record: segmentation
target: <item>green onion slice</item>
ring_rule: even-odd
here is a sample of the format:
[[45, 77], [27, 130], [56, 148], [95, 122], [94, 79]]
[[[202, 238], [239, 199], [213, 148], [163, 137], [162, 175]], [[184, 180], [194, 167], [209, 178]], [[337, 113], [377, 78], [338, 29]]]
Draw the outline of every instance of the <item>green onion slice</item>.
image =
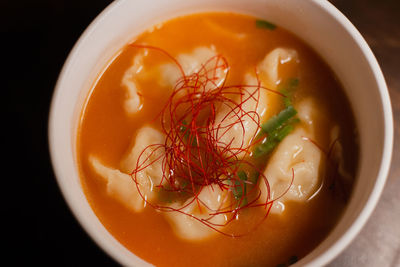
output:
[[272, 30], [276, 29], [277, 26], [274, 24], [264, 20], [256, 20], [256, 27], [259, 28]]
[[261, 125], [262, 130], [266, 133], [269, 134], [280, 127], [291, 118], [297, 114], [297, 112], [294, 108], [293, 106], [288, 106], [277, 115], [274, 116], [268, 120], [268, 121]]

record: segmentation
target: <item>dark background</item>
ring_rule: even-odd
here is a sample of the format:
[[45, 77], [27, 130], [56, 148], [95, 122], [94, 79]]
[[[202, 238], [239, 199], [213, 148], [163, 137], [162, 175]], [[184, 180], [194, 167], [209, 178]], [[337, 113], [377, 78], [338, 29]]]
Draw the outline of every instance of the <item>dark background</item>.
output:
[[[3, 229], [4, 235], [3, 242], [8, 248], [1, 252], [16, 265], [26, 264], [43, 266], [52, 265], [62, 266], [103, 265], [112, 266], [117, 264], [97, 247], [81, 228], [69, 210], [57, 186], [50, 162], [48, 149], [47, 128], [49, 107], [53, 91], [58, 75], [69, 52], [83, 31], [98, 14], [112, 1], [108, 0], [77, 1], [67, 0], [40, 0], [32, 1], [24, 0], [16, 1], [0, 0], [0, 22], [2, 51], [0, 58], [3, 66], [1, 87], [5, 93], [1, 97], [5, 113], [3, 117], [2, 130], [6, 148], [3, 154], [6, 160], [0, 175], [3, 181], [0, 192], [2, 197], [1, 207], [2, 221], [7, 224]], [[397, 204], [400, 199], [400, 146], [399, 142], [400, 108], [400, 15], [399, 0], [331, 0], [355, 25], [363, 35], [376, 55], [386, 78], [391, 96], [396, 128], [394, 154], [390, 176], [378, 208], [399, 214], [400, 210]], [[369, 250], [377, 252], [374, 248], [367, 248], [364, 243], [377, 242], [376, 235], [380, 235], [381, 229], [399, 235], [400, 216], [392, 218], [385, 213], [375, 211], [367, 225], [351, 246], [329, 266], [374, 266], [374, 262], [386, 266], [400, 266], [400, 237], [394, 240], [385, 241], [387, 246], [380, 246], [380, 253], [387, 253], [390, 259], [372, 260]], [[375, 226], [375, 221], [380, 221], [379, 226]]]

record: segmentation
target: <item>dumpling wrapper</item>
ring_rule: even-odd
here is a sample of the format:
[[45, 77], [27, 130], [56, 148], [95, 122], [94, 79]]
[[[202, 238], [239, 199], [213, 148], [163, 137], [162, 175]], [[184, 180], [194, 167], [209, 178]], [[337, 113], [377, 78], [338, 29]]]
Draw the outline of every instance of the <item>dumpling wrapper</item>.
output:
[[[297, 106], [298, 116], [302, 121], [304, 125], [298, 125], [295, 130], [282, 141], [277, 147], [273, 153], [264, 172], [264, 175], [268, 181], [270, 192], [270, 196], [269, 200], [275, 200], [271, 209], [271, 213], [282, 213], [285, 208], [285, 202], [290, 200], [300, 202], [306, 201], [313, 195], [320, 185], [320, 170], [324, 160], [322, 152], [312, 141], [314, 137], [315, 126], [314, 122], [316, 115], [315, 105], [312, 99], [306, 99]], [[268, 198], [268, 192], [267, 185], [265, 180], [261, 180], [260, 185], [261, 195], [260, 200], [265, 202]]]
[[[217, 66], [222, 66], [224, 62], [218, 57], [214, 47], [197, 47], [190, 53], [186, 53], [180, 54], [175, 58], [181, 66], [183, 71], [186, 76], [189, 76], [195, 73], [202, 75], [209, 78], [216, 78], [213, 83], [209, 82], [206, 83], [206, 79], [200, 76], [199, 83], [205, 83], [205, 91], [218, 87], [225, 81], [227, 69]], [[162, 78], [161, 80], [161, 84], [169, 86], [173, 88], [182, 75], [181, 71], [176, 64], [172, 63], [160, 65], [160, 70]], [[212, 71], [215, 67], [216, 71], [215, 73]], [[215, 76], [211, 77], [210, 74], [215, 74]]]
[[[218, 233], [218, 232], [202, 223], [190, 216], [191, 215], [199, 219], [209, 219], [208, 222], [217, 225], [223, 225], [227, 220], [226, 215], [222, 214], [210, 216], [215, 212], [225, 207], [229, 200], [229, 192], [226, 190], [222, 191], [217, 185], [204, 186], [198, 197], [200, 204], [200, 209], [197, 201], [192, 198], [188, 199], [183, 205], [175, 203], [171, 207], [178, 208], [189, 205], [181, 210], [184, 214], [176, 211], [170, 212], [165, 212], [164, 215], [172, 227], [174, 232], [181, 238], [186, 240], [199, 241], [209, 238]], [[223, 226], [212, 226], [220, 230]]]
[[224, 103], [217, 112], [215, 123], [218, 129], [215, 134], [218, 141], [225, 145], [229, 144], [230, 150], [234, 152], [239, 157], [243, 157], [246, 153], [240, 149], [244, 148], [248, 148], [255, 137], [258, 130], [258, 125], [277, 112], [277, 109], [281, 96], [271, 91], [265, 89], [277, 90], [277, 86], [280, 82], [279, 67], [283, 64], [293, 61], [298, 63], [298, 55], [295, 50], [282, 48], [276, 48], [266, 55], [257, 67], [259, 78], [259, 82], [254, 74], [248, 73], [245, 75], [244, 84], [250, 85], [244, 88], [240, 101], [236, 100], [237, 104], [242, 103], [241, 110], [232, 103]]
[[123, 105], [126, 113], [130, 115], [137, 113], [141, 109], [142, 105], [142, 101], [140, 96], [139, 91], [136, 80], [136, 76], [140, 74], [143, 68], [143, 58], [147, 55], [148, 51], [146, 50], [142, 50], [144, 51], [136, 55], [133, 59], [133, 64], [125, 72], [122, 79], [121, 84], [125, 89], [125, 99]]
[[206, 20], [205, 22], [211, 31], [218, 33], [219, 35], [225, 37], [223, 38], [228, 38], [233, 40], [237, 42], [247, 38], [248, 35], [246, 33], [229, 29], [211, 20]]
[[334, 146], [333, 145], [331, 156], [333, 161], [337, 162], [338, 166], [338, 172], [343, 180], [344, 184], [351, 184], [353, 179], [353, 176], [346, 170], [345, 166], [345, 162], [343, 154], [343, 146], [339, 139], [340, 130], [339, 126], [336, 125], [336, 126], [332, 128], [330, 136], [331, 138], [331, 142]]
[[[161, 160], [156, 160], [161, 158], [165, 155], [165, 151], [163, 146], [165, 143], [165, 135], [159, 131], [149, 126], [145, 126], [139, 129], [135, 138], [122, 161], [121, 160], [120, 166], [122, 171], [127, 173], [131, 173], [136, 168], [137, 164], [145, 166], [148, 165], [143, 171], [145, 172], [147, 176], [152, 177], [153, 183], [158, 184], [160, 183], [163, 175]], [[138, 163], [139, 156], [140, 158]]]
[[279, 74], [279, 68], [284, 64], [291, 62], [299, 63], [299, 57], [297, 51], [293, 49], [278, 47], [280, 48], [276, 48], [267, 54], [263, 61], [258, 65], [258, 69], [263, 72], [260, 75], [262, 79], [265, 74], [266, 86], [276, 90], [276, 86], [281, 82], [281, 77]]
[[[154, 190], [154, 186], [164, 182], [162, 179], [163, 175], [161, 164], [162, 160], [156, 160], [163, 156], [164, 150], [161, 148], [155, 150], [156, 146], [148, 148], [142, 153], [143, 150], [150, 145], [159, 144], [163, 144], [165, 139], [164, 135], [160, 132], [150, 127], [144, 127], [139, 130], [134, 142], [127, 155], [121, 163], [121, 170], [115, 169], [102, 164], [99, 159], [94, 156], [90, 156], [89, 161], [97, 174], [106, 180], [107, 184], [107, 193], [132, 210], [139, 213], [145, 206], [145, 202], [143, 198], [149, 201], [153, 200], [156, 196]], [[135, 176], [129, 174], [136, 168], [138, 161], [140, 154], [141, 156], [139, 164], [143, 163], [146, 164], [145, 158], [154, 163], [142, 170], [137, 172]], [[138, 186], [142, 195], [137, 191]], [[137, 185], [133, 179], [136, 178]]]
[[[126, 70], [123, 76], [121, 84], [126, 90], [125, 94], [124, 107], [125, 110], [128, 115], [136, 114], [142, 107], [142, 100], [139, 93], [140, 91], [137, 80], [137, 75], [144, 75], [143, 60], [148, 54], [148, 50], [146, 49], [134, 56], [132, 65]], [[203, 75], [209, 75], [208, 71], [217, 66], [221, 66], [223, 62], [218, 58], [214, 48], [202, 47], [197, 47], [190, 53], [179, 54], [176, 58], [186, 76], [188, 76], [198, 72]], [[174, 88], [177, 82], [182, 76], [182, 72], [175, 63], [166, 63], [156, 67], [157, 71], [153, 71], [159, 74], [160, 78], [158, 82], [161, 86], [166, 86], [170, 88]], [[227, 69], [221, 68], [216, 68], [215, 77], [217, 77], [214, 82], [208, 82], [206, 85], [206, 91], [222, 84], [226, 77]]]
[[[303, 138], [307, 135], [304, 129], [299, 128], [283, 140], [278, 146], [270, 159], [264, 174], [268, 181], [270, 189], [270, 199], [275, 200], [271, 209], [271, 213], [280, 213], [284, 211], [286, 201], [290, 200], [300, 202], [306, 201], [316, 190], [320, 182], [319, 180], [320, 166], [322, 158], [322, 152], [316, 145]], [[261, 199], [265, 201], [268, 193], [265, 181], [260, 180]]]
[[90, 156], [89, 161], [91, 165], [95, 172], [107, 182], [107, 194], [117, 200], [122, 204], [128, 208], [136, 212], [141, 211], [144, 207], [143, 199], [140, 195], [137, 190], [136, 185], [131, 176], [131, 175], [124, 173], [117, 169], [112, 168], [105, 165], [95, 156]]

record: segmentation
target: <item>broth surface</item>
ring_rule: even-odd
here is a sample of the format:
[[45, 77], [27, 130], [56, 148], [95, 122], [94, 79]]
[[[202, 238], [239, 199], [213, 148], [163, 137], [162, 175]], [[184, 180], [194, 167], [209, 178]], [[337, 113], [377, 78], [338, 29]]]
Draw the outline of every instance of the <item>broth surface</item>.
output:
[[[182, 240], [176, 236], [162, 214], [147, 206], [142, 213], [134, 213], [106, 194], [106, 183], [97, 176], [90, 166], [88, 159], [91, 154], [98, 156], [104, 163], [115, 168], [119, 167], [120, 161], [130, 144], [138, 129], [149, 123], [156, 127], [160, 127], [156, 119], [171, 91], [161, 89], [150, 82], [143, 94], [143, 108], [134, 116], [127, 116], [122, 105], [124, 90], [121, 85], [122, 76], [132, 63], [132, 59], [139, 50], [127, 44], [110, 64], [94, 86], [83, 111], [81, 123], [78, 132], [77, 153], [82, 185], [88, 201], [101, 222], [116, 239], [131, 251], [143, 259], [157, 266], [275, 266], [288, 263], [292, 257], [302, 258], [318, 245], [335, 226], [346, 205], [345, 201], [332, 194], [328, 187], [323, 187], [316, 197], [304, 203], [289, 203], [282, 215], [270, 214], [266, 220], [255, 230], [242, 237], [232, 238], [219, 234], [208, 240], [196, 242]], [[350, 106], [340, 85], [331, 71], [319, 56], [294, 35], [279, 27], [273, 30], [256, 27], [256, 19], [249, 16], [227, 13], [206, 13], [181, 17], [168, 21], [140, 35], [134, 42], [160, 47], [175, 57], [179, 54], [189, 52], [199, 46], [212, 46], [227, 59], [230, 67], [228, 83], [233, 84], [243, 83], [243, 74], [254, 68], [275, 47], [284, 47], [294, 49], [298, 52], [300, 60], [297, 75], [300, 82], [294, 98], [295, 103], [311, 95], [317, 101], [318, 107], [327, 114], [329, 123], [338, 124], [341, 130], [340, 138], [344, 148], [345, 167], [354, 176], [357, 164], [358, 150], [356, 143], [356, 130]], [[320, 146], [326, 149], [329, 147], [329, 133], [322, 124], [317, 130], [316, 137]], [[246, 227], [246, 221], [256, 217], [260, 211], [249, 211], [246, 215], [228, 227], [240, 229]], [[166, 58], [154, 56], [154, 64], [165, 62]], [[290, 74], [284, 70], [279, 74], [290, 79]], [[346, 188], [349, 194], [352, 188]]]

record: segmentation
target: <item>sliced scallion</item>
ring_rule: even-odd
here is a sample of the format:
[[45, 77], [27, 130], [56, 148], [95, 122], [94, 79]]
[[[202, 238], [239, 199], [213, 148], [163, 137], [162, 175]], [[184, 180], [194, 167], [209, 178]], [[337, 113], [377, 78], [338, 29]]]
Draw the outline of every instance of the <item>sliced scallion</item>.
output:
[[288, 106], [277, 115], [273, 117], [265, 123], [261, 125], [262, 130], [267, 136], [262, 143], [255, 147], [252, 156], [257, 157], [265, 156], [272, 152], [275, 147], [291, 132], [294, 130], [293, 124], [299, 122], [299, 118], [293, 118], [297, 113], [293, 106]]
[[259, 28], [267, 29], [272, 30], [276, 29], [277, 26], [274, 24], [270, 22], [263, 20], [256, 20], [256, 27]]
[[229, 179], [228, 181], [229, 183], [232, 187], [232, 191], [233, 195], [236, 200], [241, 200], [240, 205], [243, 206], [247, 204], [247, 196], [246, 198], [247, 190], [247, 184], [243, 181], [247, 181], [248, 179], [247, 175], [245, 171], [238, 171], [237, 174], [238, 179]]
[[297, 114], [297, 112], [294, 108], [293, 106], [288, 106], [277, 115], [274, 116], [268, 120], [268, 121], [261, 125], [262, 130], [266, 133], [269, 134], [280, 127], [291, 118]]
[[276, 140], [270, 139], [261, 144], [256, 147], [255, 148], [252, 154], [253, 156], [257, 158], [268, 154], [275, 148], [278, 143]]
[[280, 130], [276, 132], [275, 137], [279, 142], [283, 140], [289, 133], [293, 131], [294, 128], [293, 125], [289, 125], [291, 124], [287, 125], [286, 125], [279, 129]]
[[247, 190], [246, 187], [246, 183], [242, 182], [247, 180], [247, 174], [243, 171], [239, 171], [237, 174], [237, 175], [240, 180], [236, 180], [235, 179], [233, 193], [236, 200], [241, 199], [243, 195], [245, 195]]
[[298, 87], [299, 83], [299, 79], [297, 78], [289, 78], [286, 82], [282, 83], [279, 87], [279, 92], [283, 94], [285, 96], [283, 99], [283, 100], [285, 107], [292, 105], [292, 96], [296, 88]]

